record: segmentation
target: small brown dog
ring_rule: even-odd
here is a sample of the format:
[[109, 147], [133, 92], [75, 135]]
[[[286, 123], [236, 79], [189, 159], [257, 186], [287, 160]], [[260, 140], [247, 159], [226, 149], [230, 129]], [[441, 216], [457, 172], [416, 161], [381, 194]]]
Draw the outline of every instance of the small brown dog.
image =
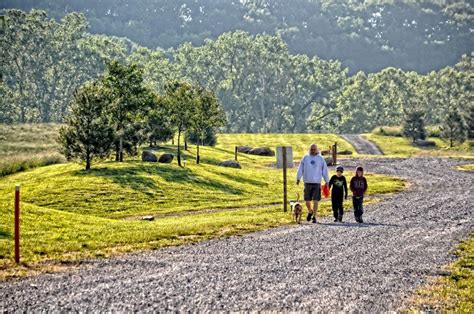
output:
[[290, 204], [292, 213], [294, 220], [296, 223], [300, 224], [302, 215], [303, 208], [299, 201], [300, 196], [298, 192], [297, 194], [297, 200], [295, 201], [290, 201]]

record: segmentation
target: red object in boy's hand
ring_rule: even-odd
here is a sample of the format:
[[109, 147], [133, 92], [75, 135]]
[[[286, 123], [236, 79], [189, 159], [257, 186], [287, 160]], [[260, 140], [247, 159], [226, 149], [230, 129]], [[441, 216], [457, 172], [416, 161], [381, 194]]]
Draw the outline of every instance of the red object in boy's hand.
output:
[[325, 186], [321, 185], [321, 189], [322, 195], [326, 198], [328, 198], [330, 194], [330, 190], [328, 185], [327, 184], [323, 185]]

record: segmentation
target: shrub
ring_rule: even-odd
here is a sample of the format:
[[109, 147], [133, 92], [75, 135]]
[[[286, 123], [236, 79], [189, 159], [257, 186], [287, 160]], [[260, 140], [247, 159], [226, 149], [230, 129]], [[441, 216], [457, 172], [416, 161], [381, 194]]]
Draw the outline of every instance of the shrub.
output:
[[402, 128], [399, 126], [381, 126], [374, 129], [373, 129], [371, 133], [376, 135], [393, 136], [401, 137], [402, 135]]

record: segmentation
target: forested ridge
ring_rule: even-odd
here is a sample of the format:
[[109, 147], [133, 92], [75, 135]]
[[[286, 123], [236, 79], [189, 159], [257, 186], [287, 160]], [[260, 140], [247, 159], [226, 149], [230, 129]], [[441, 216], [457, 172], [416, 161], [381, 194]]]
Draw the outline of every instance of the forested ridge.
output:
[[461, 56], [454, 65], [424, 74], [389, 66], [376, 73], [357, 72], [352, 76], [339, 60], [328, 60], [319, 57], [292, 53], [282, 36], [265, 34], [254, 35], [243, 31], [227, 32], [198, 46], [191, 43], [184, 43], [173, 49], [152, 49], [140, 46], [129, 39], [103, 35], [95, 35], [88, 32], [88, 21], [82, 13], [69, 13], [59, 21], [53, 19], [44, 11], [34, 10], [27, 13], [20, 10], [7, 10], [5, 17], [5, 25], [0, 43], [2, 81], [0, 85], [0, 122], [63, 122], [69, 111], [69, 105], [74, 92], [86, 82], [97, 78], [103, 74], [106, 62], [114, 60], [122, 64], [136, 65], [143, 75], [145, 87], [160, 95], [164, 93], [166, 84], [172, 81], [188, 82], [208, 90], [216, 95], [225, 112], [227, 123], [220, 131], [232, 132], [365, 132], [382, 125], [401, 125], [412, 116], [420, 117], [426, 125], [443, 125], [451, 114], [464, 125], [469, 125], [472, 135], [474, 111], [472, 86], [473, 66], [472, 53]]
[[440, 0], [418, 1], [411, 0], [395, 1], [387, 0], [369, 1], [351, 0], [347, 1], [331, 0], [220, 0], [182, 0], [178, 1], [158, 0], [98, 0], [71, 1], [67, 0], [28, 0], [24, 1], [2, 0], [0, 8], [16, 8], [28, 11], [33, 8], [46, 10], [50, 16], [60, 19], [70, 12], [82, 12], [89, 21], [91, 33], [125, 37], [147, 48], [175, 48], [186, 41], [199, 46], [208, 38], [214, 39], [226, 32], [240, 30], [245, 31], [253, 35], [260, 34], [279, 35], [288, 45], [290, 53], [314, 56], [327, 60], [332, 59], [341, 61], [343, 67], [347, 67], [352, 75], [360, 70], [366, 72], [377, 72], [389, 66], [424, 73], [455, 64], [462, 54], [470, 53], [473, 49], [474, 37], [472, 30], [474, 9], [471, 1], [446, 1]]

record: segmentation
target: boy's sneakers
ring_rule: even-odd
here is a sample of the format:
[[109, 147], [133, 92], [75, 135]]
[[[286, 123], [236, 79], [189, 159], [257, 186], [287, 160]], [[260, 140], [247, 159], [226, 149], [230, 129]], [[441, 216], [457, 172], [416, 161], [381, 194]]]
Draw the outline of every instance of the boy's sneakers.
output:
[[309, 212], [306, 219], [308, 222], [310, 221], [312, 217], [312, 213]]
[[335, 217], [334, 222], [338, 222], [339, 221], [337, 217], [336, 219]]
[[316, 219], [313, 215], [312, 222], [313, 223], [317, 223]]

